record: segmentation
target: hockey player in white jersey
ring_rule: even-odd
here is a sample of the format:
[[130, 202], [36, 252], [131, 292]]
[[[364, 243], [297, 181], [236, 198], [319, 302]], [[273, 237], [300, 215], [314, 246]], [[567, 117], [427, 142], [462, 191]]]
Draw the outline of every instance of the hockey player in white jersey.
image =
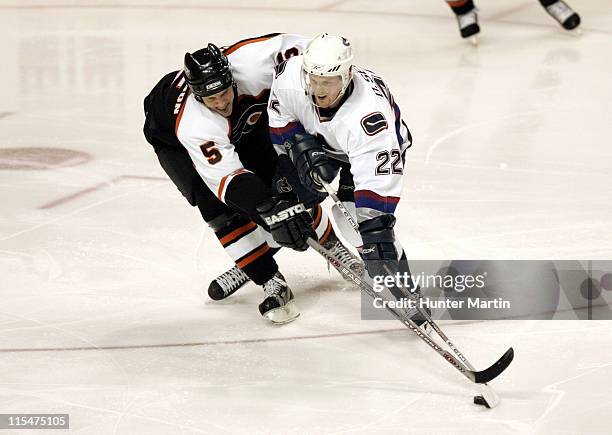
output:
[[[338, 195], [343, 202], [353, 202], [363, 243], [359, 250], [371, 278], [399, 271], [409, 273], [406, 257], [393, 231], [396, 220], [394, 213], [400, 198], [403, 186], [404, 154], [411, 145], [411, 135], [401, 116], [400, 110], [387, 86], [381, 78], [372, 72], [353, 65], [352, 45], [345, 38], [324, 33], [313, 39], [306, 48], [304, 54], [287, 60], [277, 67], [268, 107], [271, 137], [278, 153], [289, 155], [304, 185], [314, 191], [323, 191], [318, 179], [331, 182], [340, 170], [340, 186]], [[395, 287], [391, 292], [398, 298], [406, 296]], [[419, 324], [424, 320], [415, 317]]]
[[[308, 40], [297, 35], [272, 34], [257, 38], [250, 38], [220, 49], [213, 44], [185, 56], [184, 69], [167, 74], [154, 88], [145, 100], [146, 118], [144, 132], [148, 142], [153, 146], [163, 168], [191, 205], [197, 206], [204, 219], [213, 230], [225, 250], [237, 265], [211, 283], [209, 294], [212, 299], [224, 299], [250, 280], [264, 287], [265, 297], [259, 308], [262, 315], [279, 324], [294, 319], [299, 314], [293, 303], [293, 295], [272, 256], [281, 245], [304, 251], [307, 247], [306, 238], [312, 237], [341, 253], [348, 253], [335, 236], [328, 218], [318, 203], [323, 197], [305, 190], [293, 171], [282, 171], [285, 166], [279, 161], [270, 141], [266, 108], [275, 66], [286, 59], [301, 52]], [[280, 220], [274, 211], [279, 205], [291, 207], [294, 212]], [[268, 227], [277, 234], [277, 245], [267, 231]], [[305, 208], [312, 208], [312, 218]]]

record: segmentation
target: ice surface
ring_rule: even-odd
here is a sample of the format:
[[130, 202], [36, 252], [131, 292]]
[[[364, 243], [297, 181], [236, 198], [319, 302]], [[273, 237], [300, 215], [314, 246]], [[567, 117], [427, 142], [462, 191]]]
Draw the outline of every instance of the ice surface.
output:
[[[312, 253], [281, 252], [277, 260], [295, 292], [302, 315], [296, 322], [278, 328], [268, 324], [257, 313], [262, 291], [251, 284], [224, 302], [211, 302], [204, 295], [209, 281], [231, 265], [213, 236], [164, 175], [142, 133], [142, 99], [162, 75], [180, 67], [183, 53], [213, 41], [222, 44], [280, 30], [312, 35], [322, 31], [344, 33], [356, 46], [356, 62], [380, 73], [388, 82], [416, 141], [408, 155], [405, 190], [398, 211], [398, 232], [411, 259], [611, 259], [612, 250], [612, 150], [609, 139], [612, 122], [612, 3], [602, 0], [571, 1], [583, 16], [583, 37], [568, 35], [533, 0], [480, 1], [482, 35], [478, 49], [460, 39], [454, 18], [443, 1], [312, 1], [298, 7], [291, 2], [241, 1], [219, 7], [217, 1], [0, 1], [0, 46], [2, 50], [0, 114], [1, 148], [49, 148], [37, 169], [0, 169], [0, 413], [71, 413], [71, 433], [247, 433], [513, 433], [610, 433], [612, 399], [612, 324], [592, 321], [517, 321], [445, 323], [443, 327], [477, 367], [486, 367], [512, 345], [517, 357], [506, 373], [492, 383], [503, 402], [491, 411], [471, 404], [478, 390], [396, 322], [360, 320], [358, 291], [349, 288]], [[70, 158], [58, 156], [57, 148], [82, 152]], [[20, 163], [0, 156], [0, 167]]]

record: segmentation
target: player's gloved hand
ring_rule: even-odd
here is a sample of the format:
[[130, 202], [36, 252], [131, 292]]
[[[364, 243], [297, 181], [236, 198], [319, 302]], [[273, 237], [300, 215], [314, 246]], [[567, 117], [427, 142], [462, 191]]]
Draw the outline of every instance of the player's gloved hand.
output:
[[315, 136], [308, 134], [295, 134], [292, 141], [285, 141], [285, 147], [288, 154], [297, 170], [301, 182], [307, 189], [313, 192], [326, 192], [318, 181], [320, 179], [330, 183], [336, 176], [339, 170], [339, 166], [331, 162], [328, 158], [323, 148], [321, 141]]
[[313, 192], [304, 186], [299, 178], [296, 168], [290, 158], [287, 154], [280, 154], [278, 158], [276, 173], [272, 181], [272, 185], [273, 195], [280, 194], [285, 194], [291, 192], [297, 196], [299, 202], [303, 203], [308, 210], [327, 198], [327, 193], [317, 192]]
[[310, 238], [317, 241], [317, 237], [312, 225], [313, 223], [312, 218], [302, 203], [298, 203], [293, 194], [288, 194], [280, 196], [273, 197], [257, 205], [256, 209], [269, 227], [274, 240], [281, 246], [288, 247], [298, 251], [304, 251], [308, 249], [307, 239]]
[[373, 279], [377, 276], [393, 275], [399, 271], [399, 258], [394, 244], [395, 240], [393, 228], [397, 219], [391, 214], [384, 214], [360, 223], [359, 228], [363, 243], [359, 253], [364, 261], [369, 275]]

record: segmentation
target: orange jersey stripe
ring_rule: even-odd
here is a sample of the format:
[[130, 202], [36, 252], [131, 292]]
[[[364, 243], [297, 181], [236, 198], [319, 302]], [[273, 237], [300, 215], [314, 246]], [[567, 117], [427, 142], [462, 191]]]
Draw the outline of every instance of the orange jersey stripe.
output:
[[222, 200], [222, 194], [224, 187], [224, 186], [229, 175], [227, 175], [223, 177], [219, 185], [217, 197], [221, 200]]
[[320, 222], [322, 217], [322, 210], [320, 205], [318, 204], [317, 203], [316, 208], [315, 217], [312, 226], [315, 231]]
[[247, 257], [237, 263], [238, 266], [242, 269], [256, 260], [262, 256], [270, 250], [269, 246], [266, 242], [265, 244], [252, 253]]
[[248, 172], [250, 172], [243, 168], [241, 168], [223, 177], [219, 185], [217, 197], [221, 200], [222, 200], [222, 198], [223, 190], [227, 181], [228, 177], [232, 177], [238, 175], [242, 173]]
[[331, 222], [328, 222], [328, 226], [324, 234], [320, 240], [319, 241], [320, 244], [324, 244], [327, 239], [329, 236], [332, 230], [332, 227]]
[[224, 246], [230, 242], [236, 239], [241, 235], [248, 231], [257, 226], [256, 223], [255, 223], [251, 221], [245, 225], [231, 232], [225, 236], [220, 239], [220, 243]]
[[454, 1], [450, 0], [446, 0], [449, 6], [454, 7], [459, 7], [464, 5], [469, 1], [467, 0], [456, 0]]
[[279, 35], [280, 34], [272, 34], [274, 35], [270, 35], [251, 39], [248, 39], [237, 43], [227, 48], [224, 52], [224, 53], [227, 57], [229, 55], [238, 49], [246, 45], [253, 43], [267, 40]]

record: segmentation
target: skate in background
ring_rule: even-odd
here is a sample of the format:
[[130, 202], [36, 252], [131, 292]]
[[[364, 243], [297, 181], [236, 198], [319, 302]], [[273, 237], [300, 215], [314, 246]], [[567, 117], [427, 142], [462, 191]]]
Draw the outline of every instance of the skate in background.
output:
[[[480, 28], [478, 20], [478, 9], [473, 0], [445, 0], [455, 14], [462, 38], [470, 40], [474, 45], [478, 45], [478, 36], [480, 32]], [[563, 0], [538, 0], [547, 13], [553, 17], [562, 27], [568, 31], [576, 31], [581, 22], [580, 16]]]

